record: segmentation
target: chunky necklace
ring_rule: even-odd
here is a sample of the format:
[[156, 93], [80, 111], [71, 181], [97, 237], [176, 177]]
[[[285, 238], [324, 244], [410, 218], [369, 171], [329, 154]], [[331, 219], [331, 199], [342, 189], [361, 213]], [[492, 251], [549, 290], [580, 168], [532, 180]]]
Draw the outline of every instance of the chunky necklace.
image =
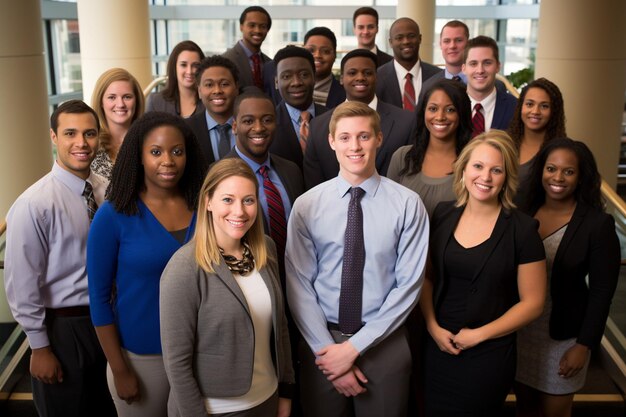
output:
[[219, 250], [226, 263], [226, 264], [231, 272], [238, 274], [242, 276], [247, 276], [254, 268], [254, 259], [247, 242], [243, 242], [243, 256], [240, 260], [235, 257], [231, 255], [226, 255], [221, 247]]

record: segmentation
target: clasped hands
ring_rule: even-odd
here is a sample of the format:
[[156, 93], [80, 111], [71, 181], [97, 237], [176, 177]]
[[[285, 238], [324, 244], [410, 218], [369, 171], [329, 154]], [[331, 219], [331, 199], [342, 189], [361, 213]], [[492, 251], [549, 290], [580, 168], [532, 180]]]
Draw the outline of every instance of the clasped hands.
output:
[[347, 397], [356, 396], [366, 391], [365, 385], [368, 381], [366, 377], [354, 363], [359, 355], [359, 353], [349, 341], [342, 342], [344, 343], [332, 344], [327, 346], [315, 353], [317, 358], [315, 362], [318, 367], [339, 393]]

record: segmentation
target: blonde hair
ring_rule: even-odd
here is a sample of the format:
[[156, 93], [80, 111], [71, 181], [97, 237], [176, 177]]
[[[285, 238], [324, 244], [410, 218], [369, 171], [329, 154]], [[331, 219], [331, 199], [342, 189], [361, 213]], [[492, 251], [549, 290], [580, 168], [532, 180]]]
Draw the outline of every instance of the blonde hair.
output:
[[355, 101], [347, 101], [334, 108], [329, 125], [329, 132], [334, 138], [337, 123], [343, 118], [360, 117], [368, 117], [370, 120], [372, 128], [376, 136], [381, 132], [380, 121], [380, 117], [376, 111], [372, 109], [367, 105], [363, 103]]
[[457, 199], [457, 207], [467, 204], [469, 197], [469, 193], [465, 186], [463, 179], [463, 174], [466, 166], [474, 150], [479, 146], [483, 144], [487, 144], [500, 152], [504, 164], [505, 182], [498, 196], [499, 201], [505, 209], [509, 209], [516, 208], [513, 200], [517, 191], [518, 183], [518, 152], [514, 142], [506, 132], [495, 129], [477, 136], [468, 143], [462, 151], [453, 166], [454, 179], [453, 180], [453, 189]]
[[121, 68], [113, 68], [104, 72], [97, 80], [92, 95], [91, 106], [97, 113], [100, 123], [100, 146], [108, 153], [110, 153], [110, 133], [107, 119], [104, 113], [102, 103], [104, 95], [107, 89], [113, 82], [120, 81], [125, 81], [131, 84], [135, 98], [135, 106], [134, 113], [131, 120], [131, 124], [144, 113], [145, 99], [140, 85], [136, 78], [126, 70]]
[[[213, 265], [223, 262], [219, 249], [215, 232], [212, 213], [208, 209], [208, 202], [213, 196], [216, 189], [221, 182], [230, 177], [237, 176], [250, 180], [255, 185], [255, 193], [258, 202], [258, 193], [259, 186], [255, 175], [251, 168], [242, 160], [238, 158], [226, 158], [220, 160], [211, 167], [203, 183], [199, 196], [197, 222], [194, 235], [195, 246], [195, 258], [198, 265], [209, 274], [214, 272]], [[268, 256], [265, 240], [262, 216], [263, 212], [259, 203], [258, 206], [256, 219], [244, 237], [248, 244], [254, 258], [256, 268], [259, 270], [267, 264]]]

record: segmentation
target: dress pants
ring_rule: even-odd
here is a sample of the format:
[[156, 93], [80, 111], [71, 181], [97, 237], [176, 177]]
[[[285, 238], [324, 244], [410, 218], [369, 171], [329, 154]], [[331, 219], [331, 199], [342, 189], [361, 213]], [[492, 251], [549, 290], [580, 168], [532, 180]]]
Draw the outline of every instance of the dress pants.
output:
[[55, 317], [48, 315], [46, 322], [51, 349], [61, 364], [63, 375], [63, 383], [47, 384], [32, 378], [33, 397], [36, 408], [40, 417], [104, 417], [117, 416], [106, 382], [106, 359], [102, 351], [89, 316], [69, 317]]
[[[338, 393], [332, 384], [315, 364], [315, 356], [304, 340], [298, 345], [301, 363], [301, 398], [304, 417], [405, 417], [407, 413], [410, 373], [411, 375], [411, 355], [407, 339], [406, 328], [402, 326], [359, 357], [355, 363], [368, 379], [366, 386], [367, 391], [355, 397], [347, 397]], [[341, 343], [349, 338], [332, 329], [331, 333], [337, 343]]]

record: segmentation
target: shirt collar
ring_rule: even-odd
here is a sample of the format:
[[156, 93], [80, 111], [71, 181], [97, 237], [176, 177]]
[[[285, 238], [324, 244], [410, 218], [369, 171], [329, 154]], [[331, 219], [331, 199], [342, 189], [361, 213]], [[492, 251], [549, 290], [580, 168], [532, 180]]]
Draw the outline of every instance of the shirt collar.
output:
[[78, 195], [82, 196], [85, 186], [86, 181], [72, 173], [63, 168], [55, 161], [52, 168], [52, 175], [56, 178], [69, 188], [74, 193]]
[[[248, 48], [247, 48], [243, 40], [239, 40], [239, 43], [240, 45], [243, 49], [248, 59], [251, 59], [251, 56], [255, 53]], [[260, 56], [260, 52], [259, 50], [259, 54]]]
[[[364, 199], [367, 196], [374, 197], [376, 193], [381, 182], [381, 177], [376, 171], [374, 174], [357, 186], [365, 191]], [[342, 199], [350, 190], [353, 186], [345, 179], [342, 176], [340, 172], [336, 178], [337, 192]]]
[[446, 79], [451, 79], [455, 76], [459, 76], [464, 83], [467, 84], [467, 77], [462, 71], [457, 74], [452, 74], [452, 73], [448, 71], [448, 69], [444, 67], [444, 75]]
[[415, 79], [418, 75], [421, 69], [420, 64], [421, 62], [419, 58], [416, 63], [411, 69], [407, 71], [402, 65], [398, 63], [398, 61], [394, 59], [393, 62], [394, 67], [398, 76], [399, 77], [403, 79], [406, 77], [407, 73], [411, 73], [413, 75], [413, 79]]
[[[291, 106], [286, 102], [285, 101], [285, 105], [289, 114], [291, 119], [296, 123], [299, 123], [300, 119], [300, 115], [302, 111]], [[306, 109], [310, 114], [312, 118], [315, 117], [315, 109], [314, 102], [311, 102], [310, 106]]]
[[237, 145], [235, 145], [235, 149], [240, 158], [249, 165], [253, 172], [257, 173], [260, 167], [262, 166], [266, 166], [271, 169], [270, 159], [270, 155], [268, 151], [268, 153], [267, 158], [265, 162], [261, 164], [249, 158], [245, 155], [238, 149]]
[[[206, 118], [208, 129], [209, 130], [211, 130], [216, 127], [219, 123], [213, 119], [210, 115], [208, 111], [205, 111]], [[232, 116], [227, 120], [226, 124], [229, 124], [232, 128], [233, 120], [233, 116]]]
[[493, 91], [486, 97], [482, 101], [474, 100], [470, 95], [470, 97], [472, 112], [476, 103], [480, 103], [482, 106], [485, 112], [486, 113], [490, 112], [495, 106], [496, 97], [497, 89], [494, 87]]

